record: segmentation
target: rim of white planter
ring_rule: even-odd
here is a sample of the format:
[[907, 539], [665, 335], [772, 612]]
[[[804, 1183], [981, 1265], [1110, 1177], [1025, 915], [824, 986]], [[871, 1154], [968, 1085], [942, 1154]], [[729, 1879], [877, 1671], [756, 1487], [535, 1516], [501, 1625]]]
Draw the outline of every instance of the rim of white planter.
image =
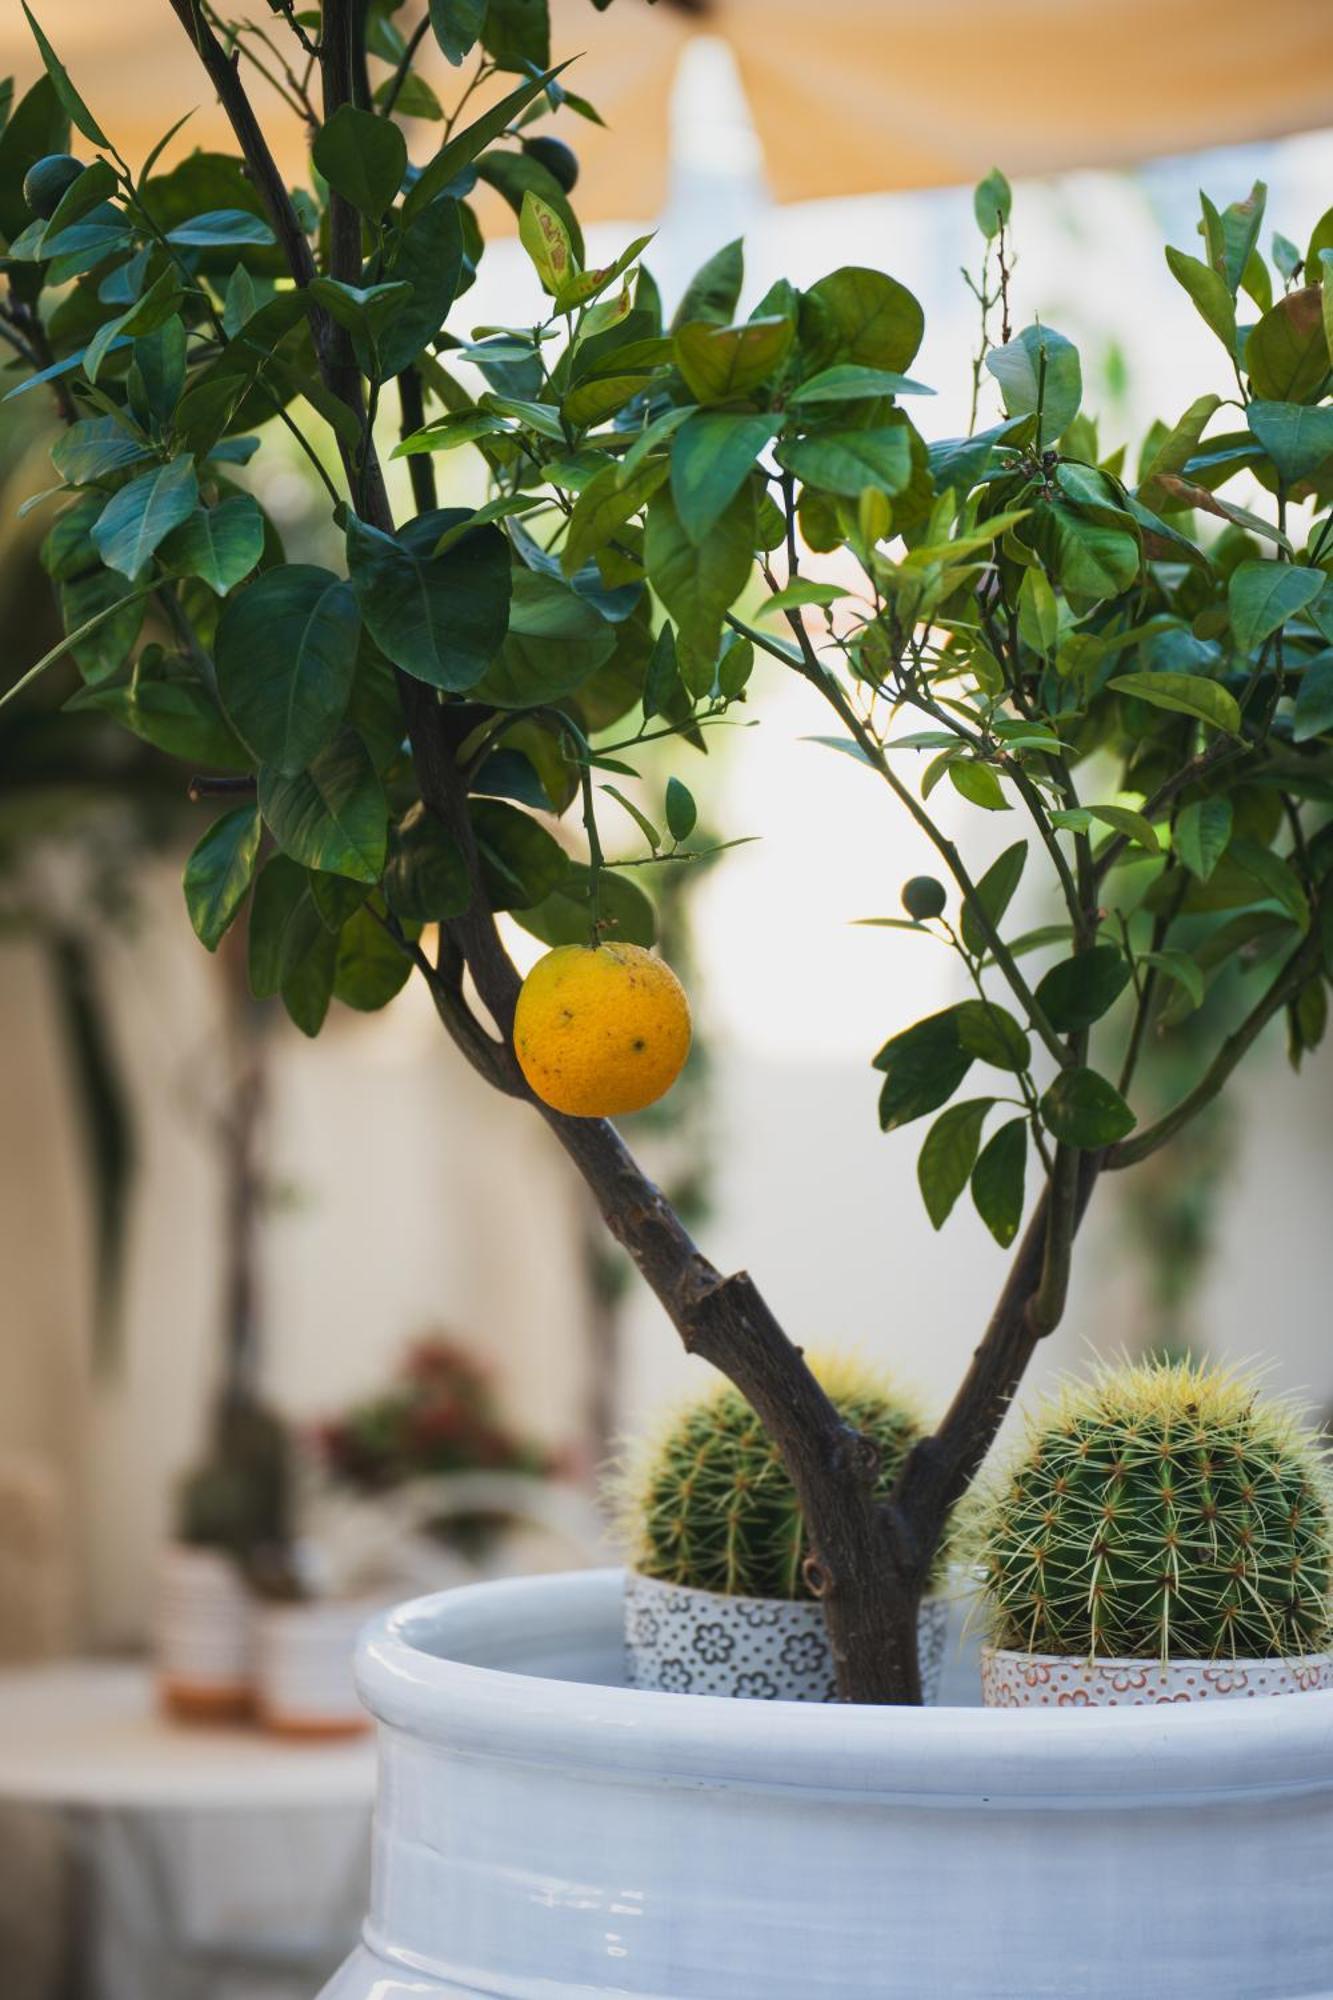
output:
[[888, 2000], [947, 1993], [951, 2000], [1111, 2000], [1168, 1993], [1177, 2000], [1330, 2000], [1333, 1981], [1333, 1690], [1293, 1700], [1073, 1712], [878, 1708], [677, 1697], [623, 1686], [622, 1572], [606, 1571], [481, 1584], [408, 1605], [371, 1625], [358, 1654], [361, 1691], [381, 1723], [373, 1903], [363, 1946], [326, 1990], [325, 2000]]
[[1333, 1688], [1333, 1655], [1323, 1652], [1291, 1657], [1212, 1659], [1087, 1658], [1074, 1655], [1039, 1654], [987, 1646], [981, 1650], [982, 1697], [987, 1707], [1131, 1707], [1302, 1694]]

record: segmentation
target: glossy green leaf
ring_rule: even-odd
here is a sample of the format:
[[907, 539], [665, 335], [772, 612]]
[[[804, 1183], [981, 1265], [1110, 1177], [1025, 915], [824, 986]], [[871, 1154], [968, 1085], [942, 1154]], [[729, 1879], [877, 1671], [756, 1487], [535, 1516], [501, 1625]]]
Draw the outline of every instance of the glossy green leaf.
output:
[[284, 937], [293, 915], [300, 904], [309, 899], [307, 871], [285, 854], [274, 854], [266, 861], [256, 880], [249, 921], [248, 964], [250, 989], [255, 998], [268, 998], [277, 996], [282, 978]]
[[377, 220], [396, 198], [407, 167], [407, 148], [401, 131], [392, 121], [345, 103], [318, 129], [312, 149], [313, 163], [331, 187], [370, 220]]
[[49, 78], [62, 107], [72, 123], [92, 144], [109, 150], [109, 141], [74, 86], [48, 39], [27, 4], [27, 0], [23, 0], [23, 11], [36, 42]]
[[197, 936], [207, 949], [214, 952], [240, 909], [254, 878], [263, 824], [257, 807], [244, 806], [221, 815], [203, 835], [187, 860], [184, 872], [184, 890], [188, 914]]
[[1073, 1033], [1091, 1026], [1105, 1014], [1130, 981], [1131, 967], [1123, 954], [1115, 945], [1096, 945], [1051, 967], [1037, 985], [1035, 998], [1058, 1033]]
[[[582, 864], [572, 864], [563, 878], [544, 900], [532, 907], [514, 912], [516, 923], [549, 946], [588, 943], [593, 929], [590, 870]], [[607, 870], [599, 876], [597, 918], [602, 933], [620, 941], [650, 947], [656, 942], [656, 915], [650, 899], [627, 874]]]
[[91, 531], [92, 539], [106, 565], [132, 580], [140, 575], [168, 534], [192, 514], [198, 502], [198, 483], [193, 461], [183, 456], [142, 474], [127, 483], [108, 501]]
[[1289, 619], [1307, 607], [1323, 590], [1326, 580], [1324, 572], [1287, 562], [1242, 562], [1232, 572], [1228, 582], [1228, 601], [1233, 639], [1241, 653], [1253, 653]]
[[161, 561], [177, 574], [200, 577], [218, 596], [225, 596], [256, 567], [263, 553], [265, 534], [263, 516], [256, 501], [249, 494], [235, 494], [208, 508], [201, 507], [164, 539], [159, 551]]
[[1028, 1036], [1015, 1018], [1005, 1008], [992, 1001], [978, 999], [961, 1003], [952, 1011], [960, 1047], [975, 1059], [1007, 1071], [1021, 1073], [1030, 1066], [1031, 1050]]
[[385, 891], [391, 910], [403, 921], [424, 923], [441, 922], [463, 915], [471, 903], [471, 887], [466, 860], [456, 839], [420, 804], [413, 807], [393, 832], [385, 878]]
[[[918, 300], [903, 286], [886, 274], [865, 267], [845, 266], [819, 281], [805, 294], [816, 315], [816, 326], [827, 333], [826, 345], [830, 351], [820, 356], [821, 366], [840, 362], [896, 372], [905, 371], [918, 351], [924, 329], [924, 316]], [[804, 349], [805, 317], [803, 312], [802, 327]]]
[[697, 272], [686, 288], [672, 323], [673, 331], [694, 321], [724, 326], [732, 322], [739, 299], [744, 277], [743, 244], [741, 239], [735, 239], [721, 248]]
[[384, 794], [365, 746], [355, 732], [345, 727], [302, 773], [290, 777], [266, 766], [259, 774], [259, 801], [264, 819], [284, 852], [305, 866], [367, 882], [377, 882], [384, 867], [387, 844], [387, 809]]
[[596, 474], [579, 495], [569, 522], [560, 562], [567, 576], [575, 574], [642, 508], [668, 477], [667, 461], [649, 459], [631, 469], [608, 465]]
[[476, 698], [503, 708], [526, 708], [557, 701], [570, 694], [610, 659], [616, 647], [616, 630], [560, 578], [519, 568], [514, 570], [508, 632], [493, 662], [476, 686]]
[[1265, 896], [1277, 901], [1302, 930], [1309, 929], [1310, 911], [1307, 895], [1296, 872], [1288, 862], [1258, 842], [1244, 835], [1235, 834], [1229, 845], [1228, 858], [1257, 884]]
[[449, 62], [457, 68], [479, 39], [486, 16], [486, 0], [430, 0], [429, 17], [435, 40]]
[[974, 215], [982, 234], [988, 242], [994, 239], [1009, 219], [1012, 207], [1012, 191], [1008, 180], [998, 168], [994, 168], [975, 186], [973, 198]]
[[1292, 736], [1294, 743], [1306, 742], [1333, 729], [1333, 650], [1325, 650], [1308, 662], [1300, 678], [1294, 709]]
[[932, 395], [934, 391], [899, 372], [850, 364], [837, 364], [821, 370], [789, 392], [786, 399], [788, 407], [803, 408], [811, 405], [867, 400], [880, 400], [886, 397]]
[[1275, 464], [1281, 477], [1289, 484], [1295, 484], [1314, 477], [1333, 457], [1333, 407], [1313, 407], [1291, 402], [1267, 402], [1252, 400], [1246, 410], [1246, 419], [1251, 430]]
[[1044, 1123], [1059, 1141], [1080, 1150], [1097, 1150], [1126, 1136], [1138, 1122], [1120, 1094], [1108, 1080], [1090, 1067], [1072, 1067], [1061, 1070], [1040, 1101]]
[[360, 628], [355, 599], [347, 583], [320, 567], [301, 564], [271, 568], [225, 603], [217, 633], [216, 662], [220, 695], [229, 720], [260, 762], [289, 777], [302, 772], [333, 738], [347, 709], [357, 660]]
[[1177, 984], [1189, 1005], [1183, 1010], [1188, 1012], [1202, 1004], [1205, 988], [1203, 972], [1193, 958], [1183, 951], [1165, 949], [1143, 953], [1139, 962], [1153, 967]]
[[693, 396], [703, 404], [719, 404], [743, 397], [774, 376], [792, 346], [795, 330], [791, 321], [784, 318], [765, 318], [730, 327], [718, 327], [701, 321], [682, 325], [674, 335], [675, 360]]
[[511, 577], [509, 549], [502, 531], [488, 524], [468, 531], [441, 556], [432, 554], [440, 536], [470, 519], [465, 510], [439, 510], [416, 519], [394, 537], [351, 517], [347, 525], [347, 550], [351, 583], [367, 627], [385, 655], [411, 676], [448, 691], [466, 692], [478, 683], [501, 646], [508, 624]]
[[707, 411], [692, 415], [678, 432], [671, 447], [670, 468], [672, 493], [679, 519], [690, 539], [697, 544], [705, 539], [749, 475], [756, 460], [779, 428], [779, 417]]
[[903, 424], [874, 429], [821, 432], [785, 441], [776, 449], [778, 461], [804, 483], [832, 494], [855, 499], [867, 486], [893, 496], [904, 492], [912, 476], [911, 434]]
[[333, 997], [360, 1012], [376, 1012], [388, 1004], [407, 982], [413, 969], [413, 959], [375, 912], [379, 906], [366, 903], [344, 925], [338, 937], [332, 984]]
[[1321, 289], [1317, 284], [1286, 293], [1261, 319], [1246, 339], [1243, 361], [1256, 397], [1269, 402], [1309, 403], [1317, 398], [1330, 369], [1329, 349], [1324, 328]]
[[424, 169], [404, 199], [402, 210], [403, 218], [409, 221], [438, 196], [448, 191], [458, 175], [510, 126], [513, 121], [566, 65], [562, 64], [529, 78], [461, 131], [451, 136]]
[[1023, 329], [1011, 342], [987, 352], [986, 367], [999, 384], [1008, 417], [1034, 416], [1040, 408], [1038, 449], [1046, 448], [1062, 433], [1078, 412], [1082, 398], [1081, 366], [1077, 350], [1067, 338], [1047, 326], [1031, 326]]
[[394, 282], [411, 286], [411, 295], [395, 312], [377, 337], [381, 367], [386, 375], [398, 374], [417, 358], [440, 331], [458, 292], [463, 272], [464, 248], [459, 202], [443, 196], [422, 208], [398, 233], [391, 246], [387, 273]]
[[1204, 321], [1217, 336], [1231, 356], [1235, 356], [1237, 336], [1235, 299], [1223, 276], [1209, 265], [1169, 246], [1165, 253], [1169, 269], [1191, 298]]
[[1176, 851], [1188, 871], [1202, 881], [1207, 881], [1225, 851], [1231, 836], [1233, 820], [1233, 807], [1225, 796], [1195, 800], [1183, 807], [1175, 822], [1174, 841]]
[[[1022, 877], [1028, 856], [1027, 840], [1020, 840], [1007, 847], [975, 884], [977, 902], [994, 927], [999, 927]], [[988, 949], [986, 937], [971, 899], [964, 899], [961, 915], [961, 933], [964, 944], [974, 956], [981, 957]]]
[[493, 910], [528, 910], [543, 902], [566, 878], [572, 865], [563, 848], [534, 818], [501, 800], [473, 798], [469, 808], [482, 866], [483, 882]]
[[995, 1100], [983, 1097], [948, 1107], [930, 1128], [918, 1159], [918, 1181], [933, 1228], [940, 1229], [969, 1181], [977, 1158], [981, 1133], [986, 1116]]
[[971, 1194], [977, 1213], [999, 1245], [1005, 1249], [1012, 1243], [1021, 1224], [1024, 1206], [1027, 1145], [1027, 1120], [1020, 1116], [1005, 1122], [981, 1150], [971, 1175]]
[[200, 214], [178, 224], [167, 233], [167, 240], [178, 248], [218, 249], [271, 246], [275, 241], [272, 230], [263, 218], [246, 209], [228, 208]]
[[880, 1128], [887, 1133], [939, 1108], [951, 1097], [970, 1069], [973, 1058], [960, 1042], [955, 1008], [932, 1014], [892, 1037], [876, 1055], [873, 1066], [885, 1075], [879, 1103]]
[[1229, 734], [1240, 735], [1240, 712], [1234, 697], [1219, 684], [1199, 676], [1171, 673], [1137, 672], [1114, 677], [1108, 682], [1109, 687], [1155, 706], [1196, 717]]
[[748, 484], [738, 492], [702, 546], [697, 546], [688, 538], [667, 489], [660, 489], [649, 505], [645, 542], [645, 559], [650, 580], [678, 629], [678, 660], [687, 648], [697, 659], [713, 661], [720, 641], [723, 617], [749, 581], [754, 561], [754, 500]]
[[676, 842], [686, 841], [694, 829], [697, 819], [697, 807], [691, 791], [677, 778], [673, 776], [668, 779], [665, 800], [665, 815], [669, 832]]
[[953, 786], [969, 802], [988, 811], [1002, 811], [1011, 809], [1005, 796], [998, 775], [991, 765], [985, 763], [956, 760], [948, 764], [948, 775]]

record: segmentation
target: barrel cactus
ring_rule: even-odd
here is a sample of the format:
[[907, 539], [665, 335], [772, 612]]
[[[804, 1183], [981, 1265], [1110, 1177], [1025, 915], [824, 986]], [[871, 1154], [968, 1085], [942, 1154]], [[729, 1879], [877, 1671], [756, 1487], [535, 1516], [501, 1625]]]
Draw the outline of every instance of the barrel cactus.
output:
[[[642, 1574], [668, 1582], [725, 1595], [790, 1600], [810, 1597], [803, 1566], [809, 1552], [801, 1508], [779, 1453], [747, 1401], [725, 1383], [679, 1410], [656, 1439], [639, 1450], [622, 1479], [622, 1513], [632, 1563]], [[915, 1406], [875, 1372], [843, 1359], [811, 1364], [844, 1419], [880, 1448], [879, 1490], [886, 1497], [909, 1450], [925, 1429]]]
[[1020, 1449], [977, 1496], [967, 1536], [983, 1573], [994, 1642], [1004, 1649], [1090, 1658], [1268, 1658], [1318, 1651], [1328, 1642], [1333, 1510], [1321, 1447], [1288, 1405], [1259, 1396], [1254, 1381], [1198, 1364], [1151, 1362], [1104, 1371], [1089, 1385], [1071, 1388], [1032, 1417]]

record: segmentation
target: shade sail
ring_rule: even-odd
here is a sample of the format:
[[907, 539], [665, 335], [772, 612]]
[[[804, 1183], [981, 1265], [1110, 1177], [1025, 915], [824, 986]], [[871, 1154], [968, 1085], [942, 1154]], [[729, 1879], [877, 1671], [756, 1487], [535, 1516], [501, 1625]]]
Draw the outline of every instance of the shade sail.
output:
[[[695, 0], [687, 10], [669, 0], [618, 0], [601, 15], [585, 0], [552, 0], [552, 52], [579, 56], [568, 80], [600, 109], [609, 131], [561, 113], [560, 125], [583, 159], [578, 209], [587, 220], [650, 217], [662, 206], [668, 157], [668, 106], [676, 67], [686, 38], [703, 31], [728, 41], [739, 65], [774, 195], [782, 202], [973, 180], [997, 161], [1011, 175], [1115, 164], [1333, 124], [1333, 0], [1148, 0], [1122, 0], [1100, 7], [1076, 0]], [[132, 161], [141, 158], [184, 108], [200, 106], [174, 150], [225, 142], [225, 125], [166, 0], [45, 0], [44, 23], [97, 113]], [[284, 168], [294, 178], [303, 171], [303, 127], [257, 79], [254, 95]], [[0, 28], [0, 61], [25, 79], [37, 71], [20, 9], [10, 7]], [[460, 77], [430, 44], [424, 67], [447, 104], [456, 96]], [[285, 31], [261, 0], [228, 8], [219, 11], [253, 19], [281, 40]], [[406, 125], [414, 158], [428, 156], [436, 127], [414, 119]]]

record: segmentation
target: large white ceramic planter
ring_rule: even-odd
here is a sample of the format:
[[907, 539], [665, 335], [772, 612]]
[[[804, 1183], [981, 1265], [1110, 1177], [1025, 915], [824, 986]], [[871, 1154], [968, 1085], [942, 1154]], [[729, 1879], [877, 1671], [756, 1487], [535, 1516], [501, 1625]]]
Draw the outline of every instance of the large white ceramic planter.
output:
[[987, 1647], [982, 1651], [981, 1672], [983, 1699], [987, 1707], [1134, 1707], [1300, 1694], [1333, 1688], [1333, 1656], [1318, 1653], [1299, 1658], [1217, 1660], [1083, 1659], [1078, 1657], [1034, 1654]]
[[[822, 1611], [812, 1600], [778, 1600], [722, 1595], [630, 1572], [626, 1577], [625, 1608], [626, 1678], [631, 1686], [668, 1692], [718, 1695], [732, 1698], [826, 1702], [836, 1699], [835, 1669]], [[918, 1653], [924, 1700], [930, 1703], [938, 1697], [949, 1617], [948, 1600], [937, 1596], [924, 1601], [918, 1624]]]
[[325, 1990], [325, 2000], [935, 2000], [1331, 2000], [1333, 1969], [1333, 1691], [1293, 1699], [1116, 1711], [909, 1710], [677, 1697], [623, 1687], [622, 1576], [599, 1572], [474, 1587], [411, 1605], [374, 1625], [360, 1650], [359, 1683], [382, 1728], [372, 1905], [361, 1948]]

